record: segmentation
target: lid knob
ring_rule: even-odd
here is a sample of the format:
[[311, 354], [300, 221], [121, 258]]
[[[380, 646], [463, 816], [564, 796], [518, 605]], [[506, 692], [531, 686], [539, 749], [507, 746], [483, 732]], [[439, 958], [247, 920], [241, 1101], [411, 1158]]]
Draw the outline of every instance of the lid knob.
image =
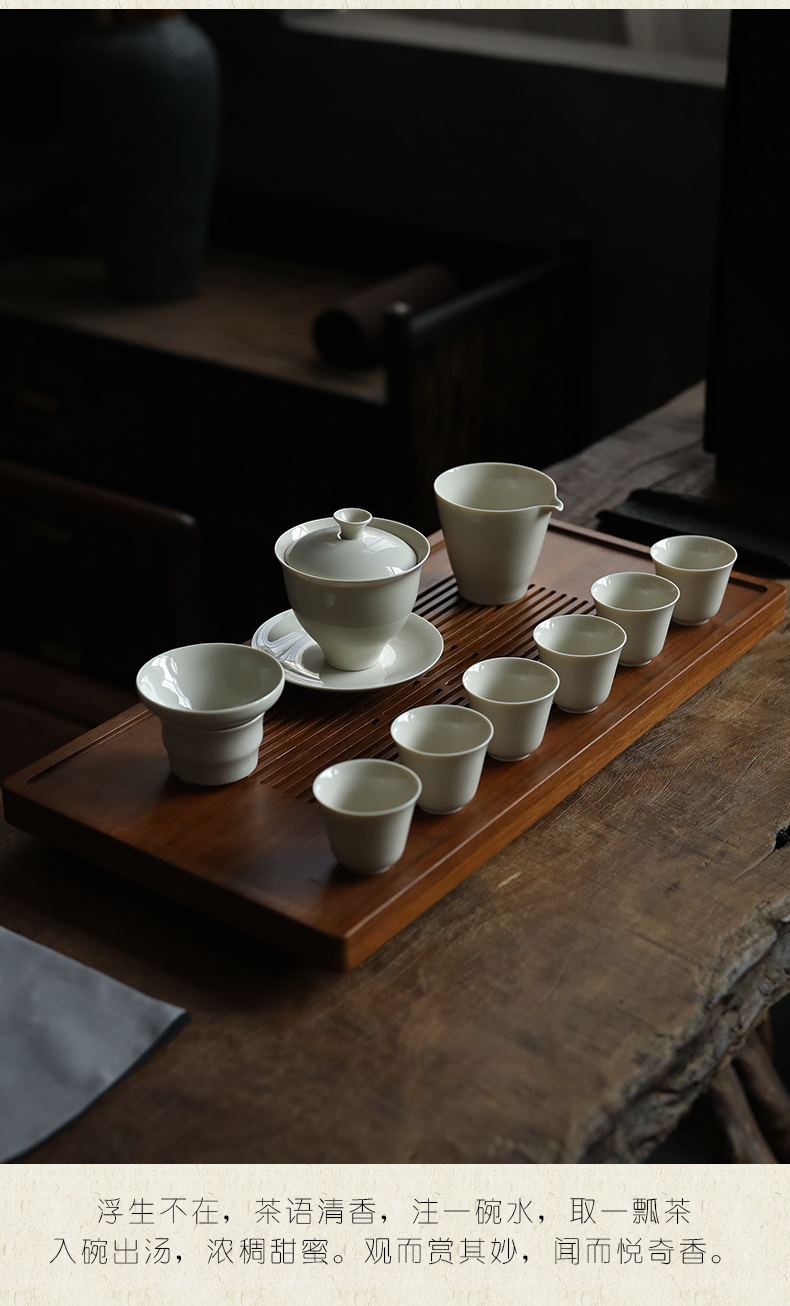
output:
[[340, 537], [344, 539], [358, 539], [365, 527], [372, 521], [372, 515], [367, 511], [355, 508], [345, 508], [335, 512], [333, 516], [340, 529]]

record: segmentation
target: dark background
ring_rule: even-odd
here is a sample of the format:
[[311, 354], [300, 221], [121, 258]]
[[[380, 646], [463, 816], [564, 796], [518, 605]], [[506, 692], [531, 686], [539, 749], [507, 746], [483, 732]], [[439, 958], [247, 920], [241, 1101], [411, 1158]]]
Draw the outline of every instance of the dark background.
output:
[[[266, 250], [267, 212], [302, 206], [355, 218], [387, 218], [447, 232], [534, 246], [580, 233], [589, 237], [590, 265], [587, 377], [581, 436], [585, 443], [612, 431], [699, 379], [705, 372], [722, 135], [723, 90], [711, 87], [375, 42], [329, 38], [285, 29], [276, 11], [201, 11], [190, 15], [208, 31], [219, 53], [224, 77], [223, 141], [217, 190], [215, 236], [226, 241], [243, 231], [243, 240]], [[63, 218], [65, 198], [76, 199], [59, 107], [58, 54], [64, 40], [86, 17], [77, 10], [0, 14], [0, 252], [28, 244], [90, 240], [78, 217]]]
[[195, 13], [218, 47], [225, 77], [225, 124], [219, 190], [268, 200], [322, 204], [334, 210], [393, 219], [491, 239], [537, 245], [577, 231], [589, 236], [591, 264], [587, 440], [598, 438], [659, 404], [704, 375], [722, 142], [723, 91], [715, 88], [378, 43], [312, 36], [283, 29], [276, 13]]

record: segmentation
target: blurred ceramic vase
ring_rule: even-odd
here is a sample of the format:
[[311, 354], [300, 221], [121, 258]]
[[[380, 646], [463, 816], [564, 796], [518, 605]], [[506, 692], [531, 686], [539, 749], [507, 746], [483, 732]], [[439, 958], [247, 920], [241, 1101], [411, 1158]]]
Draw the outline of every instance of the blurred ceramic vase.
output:
[[203, 30], [180, 13], [150, 10], [141, 12], [96, 10], [94, 25], [71, 40], [64, 55], [64, 89], [76, 169], [90, 203], [112, 291], [126, 298], [152, 301], [177, 299], [195, 292], [200, 282], [219, 131], [220, 75], [216, 52]]

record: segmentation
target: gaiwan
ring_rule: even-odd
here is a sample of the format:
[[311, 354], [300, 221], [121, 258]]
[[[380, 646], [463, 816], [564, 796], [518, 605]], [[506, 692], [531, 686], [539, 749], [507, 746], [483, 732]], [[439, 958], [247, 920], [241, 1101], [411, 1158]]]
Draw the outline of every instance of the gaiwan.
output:
[[282, 533], [274, 548], [282, 566], [288, 598], [296, 618], [321, 649], [327, 662], [340, 670], [359, 671], [375, 665], [385, 647], [406, 622], [416, 600], [422, 566], [430, 552], [430, 543], [419, 531], [402, 523], [376, 518], [363, 509], [347, 508], [336, 511], [333, 517], [313, 520]]

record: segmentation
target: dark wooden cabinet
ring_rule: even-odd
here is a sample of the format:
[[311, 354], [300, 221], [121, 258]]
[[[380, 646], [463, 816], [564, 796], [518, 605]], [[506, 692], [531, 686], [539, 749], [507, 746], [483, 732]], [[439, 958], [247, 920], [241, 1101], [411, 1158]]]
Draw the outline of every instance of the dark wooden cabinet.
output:
[[[209, 259], [203, 291], [196, 299], [156, 306], [120, 303], [106, 293], [98, 259], [37, 257], [7, 263], [0, 271], [0, 458], [186, 513], [198, 522], [204, 567], [207, 637], [242, 641], [268, 616], [288, 605], [272, 543], [287, 527], [350, 504], [433, 530], [432, 481], [440, 469], [455, 462], [492, 457], [543, 465], [572, 450], [578, 438], [573, 418], [578, 386], [577, 262], [570, 255], [521, 257], [503, 276], [467, 277], [461, 296], [427, 313], [402, 316], [388, 335], [386, 364], [361, 373], [322, 363], [311, 341], [311, 323], [321, 310], [371, 281], [373, 274], [244, 253], [217, 252]], [[111, 601], [121, 605], [129, 580], [120, 566]], [[16, 567], [29, 565], [21, 539]]]

